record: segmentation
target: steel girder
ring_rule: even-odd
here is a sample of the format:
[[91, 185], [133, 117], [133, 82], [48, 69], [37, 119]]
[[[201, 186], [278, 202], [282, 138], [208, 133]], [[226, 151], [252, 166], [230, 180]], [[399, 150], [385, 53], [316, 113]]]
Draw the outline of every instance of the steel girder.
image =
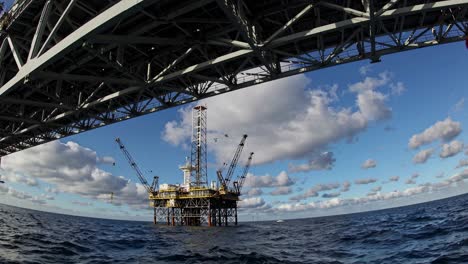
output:
[[8, 154], [50, 141], [131, 118], [284, 77], [360, 60], [379, 61], [381, 56], [398, 52], [459, 41], [467, 37], [468, 0], [431, 1], [427, 0], [364, 0], [360, 1], [340, 0], [315, 1], [311, 0], [269, 0], [257, 1], [235, 0], [202, 0], [198, 1], [144, 0], [22, 0], [16, 2], [13, 9], [0, 20], [0, 156]]

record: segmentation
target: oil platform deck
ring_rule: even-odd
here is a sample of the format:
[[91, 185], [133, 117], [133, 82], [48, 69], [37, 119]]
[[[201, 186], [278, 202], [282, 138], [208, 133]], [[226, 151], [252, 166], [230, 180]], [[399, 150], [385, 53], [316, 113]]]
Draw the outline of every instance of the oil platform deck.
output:
[[197, 225], [220, 226], [237, 225], [238, 221], [237, 210], [237, 201], [239, 201], [239, 194], [229, 192], [225, 194], [220, 194], [218, 190], [206, 188], [195, 188], [190, 190], [190, 192], [181, 192], [175, 189], [170, 190], [161, 191], [154, 195], [150, 195], [151, 204], [154, 208], [154, 223], [166, 223], [173, 226], [178, 225], [199, 226]]

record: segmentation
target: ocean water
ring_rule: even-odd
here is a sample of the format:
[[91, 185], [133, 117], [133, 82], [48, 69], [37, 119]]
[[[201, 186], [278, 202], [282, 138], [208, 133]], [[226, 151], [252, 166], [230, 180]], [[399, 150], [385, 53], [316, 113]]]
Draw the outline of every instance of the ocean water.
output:
[[443, 200], [400, 208], [350, 215], [285, 221], [284, 223], [268, 222], [241, 223], [238, 227], [177, 227], [155, 226], [151, 223], [94, 219], [45, 213], [0, 205], [0, 263], [224, 263], [393, 263], [468, 263], [468, 194]]

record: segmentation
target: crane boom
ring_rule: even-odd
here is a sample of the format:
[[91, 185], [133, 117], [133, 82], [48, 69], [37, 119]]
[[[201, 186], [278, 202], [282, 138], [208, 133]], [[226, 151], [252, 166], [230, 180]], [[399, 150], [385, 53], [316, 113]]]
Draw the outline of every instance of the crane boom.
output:
[[144, 187], [147, 191], [150, 194], [154, 192], [155, 184], [155, 180], [157, 183], [157, 178], [156, 176], [154, 180], [152, 186], [150, 186], [146, 179], [143, 175], [137, 164], [134, 160], [130, 153], [128, 151], [123, 143], [120, 139], [121, 138], [116, 138], [115, 142], [116, 141], [127, 160], [131, 166], [135, 171], [140, 181]]
[[249, 156], [248, 160], [244, 168], [243, 172], [234, 183], [234, 187], [236, 192], [239, 194], [240, 194], [247, 174], [251, 165], [252, 157], [253, 159], [254, 152], [251, 152]]
[[238, 160], [245, 144], [245, 143], [247, 136], [248, 135], [243, 135], [243, 136], [240, 143], [230, 164], [228, 171], [226, 175], [225, 181], [225, 185], [226, 187], [229, 183], [236, 167], [238, 162]]

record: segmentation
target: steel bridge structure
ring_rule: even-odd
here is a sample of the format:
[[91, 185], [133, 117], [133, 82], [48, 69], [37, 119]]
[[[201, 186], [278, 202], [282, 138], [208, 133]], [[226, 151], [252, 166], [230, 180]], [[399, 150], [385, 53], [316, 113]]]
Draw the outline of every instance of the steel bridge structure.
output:
[[384, 55], [464, 40], [468, 30], [468, 0], [325, 0], [321, 1], [309, 0], [17, 0], [10, 11], [4, 13], [0, 21], [0, 157], [51, 141], [135, 117], [209, 97], [285, 77], [360, 60], [378, 61]]

